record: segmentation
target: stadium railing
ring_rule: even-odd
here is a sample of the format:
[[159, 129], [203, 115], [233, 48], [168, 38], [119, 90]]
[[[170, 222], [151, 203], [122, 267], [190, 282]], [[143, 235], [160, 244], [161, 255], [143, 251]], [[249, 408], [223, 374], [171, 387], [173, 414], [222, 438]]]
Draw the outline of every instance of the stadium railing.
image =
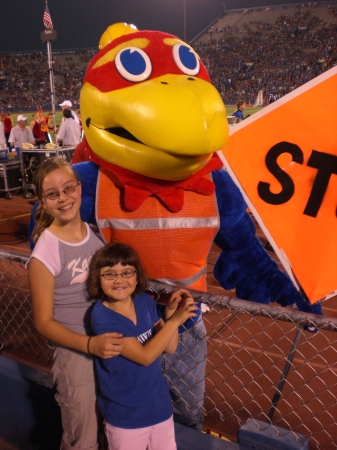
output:
[[[281, 440], [287, 433], [299, 441], [301, 436], [310, 437], [310, 449], [337, 449], [337, 443], [337, 345], [337, 319], [305, 313], [272, 305], [265, 305], [220, 295], [191, 291], [194, 298], [205, 305], [209, 310], [203, 314], [206, 331], [207, 348], [206, 389], [204, 405], [205, 427], [224, 435], [232, 442], [236, 442], [238, 430], [250, 419], [276, 430]], [[28, 257], [22, 255], [0, 251], [0, 354], [33, 367], [40, 366], [43, 372], [50, 372], [51, 351], [49, 345], [34, 329], [25, 263]], [[151, 280], [151, 289], [156, 294], [169, 293], [173, 287]], [[307, 331], [309, 326], [314, 332]]]

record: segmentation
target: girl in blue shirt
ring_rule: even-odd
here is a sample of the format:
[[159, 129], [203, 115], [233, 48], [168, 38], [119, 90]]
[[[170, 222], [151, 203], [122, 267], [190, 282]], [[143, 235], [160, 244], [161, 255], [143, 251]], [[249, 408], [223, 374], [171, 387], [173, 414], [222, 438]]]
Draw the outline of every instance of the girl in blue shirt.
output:
[[109, 443], [109, 450], [176, 450], [171, 401], [167, 384], [161, 369], [159, 358], [162, 352], [174, 353], [178, 342], [178, 327], [196, 315], [197, 306], [187, 290], [180, 289], [172, 293], [166, 306], [163, 319], [158, 316], [155, 301], [145, 291], [148, 286], [148, 279], [135, 250], [127, 245], [117, 243], [107, 245], [97, 251], [91, 261], [88, 280], [88, 290], [91, 297], [100, 299], [94, 307], [91, 317], [92, 328], [95, 335], [113, 330], [123, 335], [124, 343], [120, 356], [108, 359], [94, 358], [100, 390], [98, 403], [104, 418], [106, 435]]

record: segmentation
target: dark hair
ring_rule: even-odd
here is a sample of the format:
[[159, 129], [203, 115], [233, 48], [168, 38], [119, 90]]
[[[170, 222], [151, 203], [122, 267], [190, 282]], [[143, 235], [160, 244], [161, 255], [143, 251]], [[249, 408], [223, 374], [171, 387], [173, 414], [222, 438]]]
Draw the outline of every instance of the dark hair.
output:
[[74, 175], [74, 178], [79, 182], [76, 172], [72, 167], [69, 162], [63, 159], [57, 157], [53, 157], [46, 160], [41, 163], [36, 172], [34, 179], [35, 188], [37, 197], [40, 203], [35, 212], [35, 218], [36, 222], [32, 237], [35, 243], [44, 230], [50, 226], [54, 219], [43, 207], [43, 183], [46, 176], [55, 170], [62, 168], [64, 168]]
[[100, 276], [100, 269], [104, 267], [112, 267], [120, 263], [124, 266], [129, 265], [134, 267], [137, 272], [137, 285], [132, 297], [133, 297], [146, 290], [149, 284], [149, 281], [146, 273], [141, 263], [138, 253], [131, 247], [125, 244], [119, 243], [110, 243], [98, 250], [93, 256], [91, 261], [87, 283], [87, 288], [89, 293], [92, 298], [104, 298], [104, 293], [101, 287]]
[[72, 117], [71, 110], [69, 108], [65, 108], [63, 111], [63, 116], [66, 118], [70, 118]]
[[236, 103], [237, 108], [240, 108], [244, 103], [245, 105], [245, 101], [243, 100], [238, 100], [237, 105]]

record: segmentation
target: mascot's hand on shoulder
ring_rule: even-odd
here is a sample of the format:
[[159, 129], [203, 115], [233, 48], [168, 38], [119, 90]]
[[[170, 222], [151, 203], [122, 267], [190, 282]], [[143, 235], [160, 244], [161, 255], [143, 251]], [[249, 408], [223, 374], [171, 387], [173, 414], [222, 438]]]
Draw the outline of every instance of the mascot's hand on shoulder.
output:
[[[246, 211], [246, 205], [240, 192], [222, 166], [216, 152], [225, 146], [228, 138], [227, 114], [222, 99], [210, 81], [207, 70], [193, 49], [177, 37], [158, 31], [139, 31], [134, 26], [121, 23], [110, 26], [100, 40], [100, 50], [90, 63], [85, 74], [80, 100], [82, 120], [85, 137], [85, 159], [92, 161], [88, 165], [76, 164], [83, 182], [83, 218], [91, 222], [96, 210], [96, 222], [106, 240], [120, 240], [138, 246], [150, 278], [166, 278], [181, 284], [183, 279], [192, 281], [187, 286], [200, 290], [199, 273], [205, 278], [206, 256], [199, 257], [199, 268], [184, 259], [186, 241], [191, 250], [197, 245], [186, 238], [186, 228], [194, 228], [201, 233], [208, 249], [214, 241], [223, 250], [215, 266], [215, 275], [225, 289], [236, 289], [237, 297], [265, 303], [275, 301], [283, 305], [296, 304], [300, 310], [321, 313], [319, 304], [312, 306], [303, 299], [287, 275], [279, 269], [255, 236], [255, 226]], [[155, 225], [150, 236], [152, 261], [167, 260], [171, 262], [163, 274], [151, 261], [147, 261], [141, 246], [147, 238], [146, 229], [137, 230], [137, 226], [148, 227], [149, 220], [142, 222], [144, 218], [151, 218], [151, 223]], [[154, 254], [162, 248], [176, 223], [180, 224], [165, 254]], [[211, 215], [205, 206], [213, 198], [216, 205]], [[180, 271], [184, 274], [181, 278], [173, 271], [176, 262]], [[133, 238], [137, 231], [142, 238]], [[103, 172], [105, 182], [99, 178]]]

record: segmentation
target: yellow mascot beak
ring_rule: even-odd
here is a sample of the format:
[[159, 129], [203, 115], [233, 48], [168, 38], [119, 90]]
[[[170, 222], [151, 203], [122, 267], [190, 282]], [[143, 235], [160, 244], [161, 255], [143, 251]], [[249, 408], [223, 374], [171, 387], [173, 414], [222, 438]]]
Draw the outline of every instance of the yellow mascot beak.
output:
[[97, 156], [108, 162], [146, 176], [163, 180], [176, 181], [188, 178], [206, 165], [214, 152], [220, 149], [226, 144], [228, 136], [228, 127], [225, 107], [217, 90], [208, 82], [194, 76], [166, 74], [129, 87], [104, 93], [87, 82], [82, 88], [80, 101], [84, 133], [89, 144]]

